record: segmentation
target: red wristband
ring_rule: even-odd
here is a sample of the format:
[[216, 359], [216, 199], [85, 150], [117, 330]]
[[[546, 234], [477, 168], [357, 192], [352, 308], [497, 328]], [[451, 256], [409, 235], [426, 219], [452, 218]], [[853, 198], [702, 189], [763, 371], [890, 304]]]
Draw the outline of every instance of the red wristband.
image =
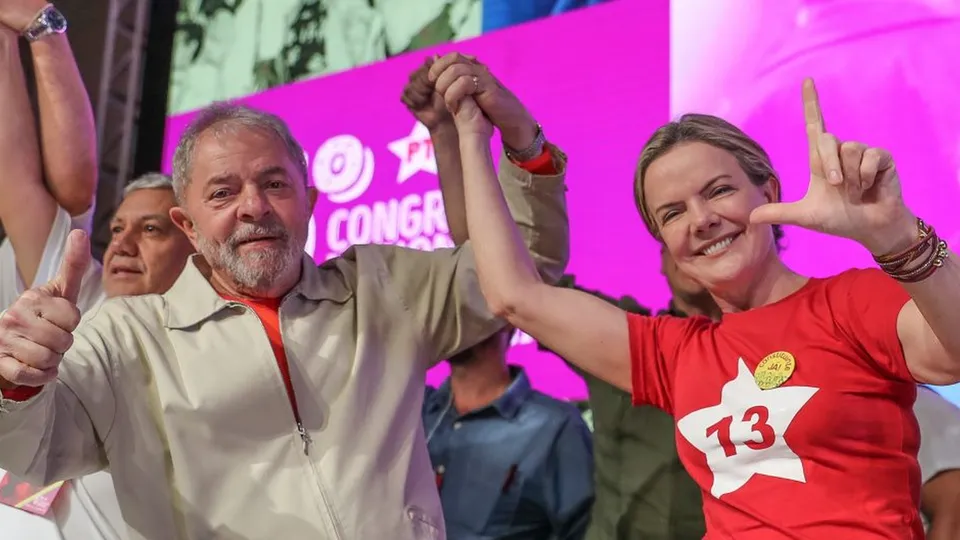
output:
[[532, 174], [539, 175], [555, 175], [557, 172], [553, 162], [553, 156], [548, 147], [544, 146], [543, 152], [537, 157], [525, 162], [519, 163], [513, 162], [519, 167]]
[[43, 387], [18, 386], [10, 389], [2, 390], [2, 395], [4, 399], [20, 402], [26, 401], [39, 394]]

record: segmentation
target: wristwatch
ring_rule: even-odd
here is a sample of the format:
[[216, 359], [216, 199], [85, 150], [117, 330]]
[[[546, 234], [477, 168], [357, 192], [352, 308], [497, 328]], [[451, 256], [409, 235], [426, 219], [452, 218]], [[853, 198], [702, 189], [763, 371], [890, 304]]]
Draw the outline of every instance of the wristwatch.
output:
[[511, 148], [505, 146], [504, 150], [508, 158], [518, 163], [523, 163], [534, 159], [538, 157], [542, 154], [545, 143], [545, 137], [541, 126], [538, 122], [536, 125], [537, 131], [533, 142], [527, 148], [519, 150]]
[[66, 19], [58, 9], [53, 4], [48, 4], [38, 12], [33, 21], [21, 34], [25, 38], [32, 43], [46, 36], [54, 34], [63, 34], [67, 29], [67, 23]]

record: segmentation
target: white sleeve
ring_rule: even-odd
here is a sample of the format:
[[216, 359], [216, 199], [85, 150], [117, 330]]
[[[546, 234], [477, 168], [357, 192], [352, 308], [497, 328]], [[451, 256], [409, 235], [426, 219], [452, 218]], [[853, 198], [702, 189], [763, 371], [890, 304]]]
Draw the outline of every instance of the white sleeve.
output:
[[94, 205], [86, 212], [78, 216], [70, 218], [72, 229], [80, 229], [88, 232], [89, 234], [92, 230], [92, 223], [96, 207]]
[[925, 483], [941, 472], [960, 468], [960, 410], [933, 390], [920, 385], [914, 409], [921, 431], [921, 442], [918, 458], [921, 470], [922, 482]]
[[[58, 208], [56, 216], [47, 239], [35, 278], [30, 288], [40, 286], [50, 281], [56, 277], [58, 271], [65, 252], [65, 246], [67, 237], [73, 228], [73, 223], [69, 214], [63, 208]], [[17, 295], [22, 294], [22, 288]]]
[[20, 294], [23, 288], [20, 283], [21, 282], [12, 246], [8, 238], [5, 238], [0, 245], [0, 310], [7, 309]]
[[[58, 209], [45, 245], [34, 281], [29, 287], [36, 287], [44, 284], [56, 277], [64, 255], [66, 239], [73, 228], [89, 228], [89, 213], [74, 219], [62, 207]], [[6, 309], [28, 288], [24, 283], [17, 268], [14, 250], [7, 238], [0, 247], [0, 309]], [[85, 275], [78, 302], [81, 312], [85, 312], [94, 306], [102, 298], [101, 268], [98, 262], [93, 261]]]

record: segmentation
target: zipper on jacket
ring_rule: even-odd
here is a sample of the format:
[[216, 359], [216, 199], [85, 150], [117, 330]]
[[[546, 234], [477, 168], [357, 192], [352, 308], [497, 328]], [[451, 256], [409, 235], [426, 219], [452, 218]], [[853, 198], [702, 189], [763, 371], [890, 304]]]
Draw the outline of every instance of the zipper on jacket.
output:
[[312, 439], [309, 433], [305, 429], [302, 423], [299, 418], [299, 415], [297, 411], [295, 411], [295, 417], [297, 417], [297, 428], [301, 438], [303, 446], [304, 455], [309, 456], [309, 447], [312, 443]]
[[[295, 391], [291, 390], [292, 394], [292, 409], [296, 422], [296, 426], [302, 442], [304, 454], [307, 464], [313, 472], [315, 485], [316, 485], [326, 511], [326, 516], [329, 526], [335, 536], [336, 540], [342, 540], [343, 536], [342, 531], [342, 526], [334, 513], [330, 497], [323, 483], [320, 479], [321, 475], [316, 465], [309, 456], [309, 448], [313, 441], [311, 436], [302, 423], [296, 398]], [[278, 307], [278, 320], [282, 343], [284, 338], [283, 333], [282, 319], [280, 317], [283, 303], [286, 299], [285, 297]], [[288, 371], [289, 369], [289, 359], [288, 361]]]
[[[328, 528], [335, 536], [335, 540], [343, 540], [342, 527], [333, 510], [329, 495], [322, 482], [317, 467], [309, 456], [309, 449], [313, 441], [309, 433], [305, 428], [301, 419], [296, 394], [291, 381], [290, 392], [288, 396], [296, 427], [301, 440], [306, 463], [313, 473], [315, 484], [319, 492], [326, 515], [325, 516]], [[282, 325], [281, 312], [284, 299], [277, 308], [278, 324], [282, 344], [284, 339]], [[248, 311], [253, 311], [264, 330], [266, 332], [263, 322], [251, 307], [238, 302], [232, 302]], [[281, 371], [281, 382], [286, 393], [286, 382]], [[287, 359], [288, 372], [289, 374], [289, 359]]]
[[[285, 345], [283, 345], [287, 368], [287, 376], [290, 380], [290, 393], [289, 397], [291, 404], [291, 408], [295, 419], [296, 427], [302, 443], [303, 452], [305, 456], [309, 456], [309, 449], [313, 441], [309, 433], [304, 427], [299, 410], [296, 392], [293, 387], [292, 376], [289, 359], [286, 355]], [[277, 307], [278, 329], [282, 345], [284, 342], [281, 313], [283, 303], [286, 299], [285, 297]], [[286, 380], [284, 380], [284, 385], [286, 389]], [[284, 376], [281, 372], [281, 380]]]

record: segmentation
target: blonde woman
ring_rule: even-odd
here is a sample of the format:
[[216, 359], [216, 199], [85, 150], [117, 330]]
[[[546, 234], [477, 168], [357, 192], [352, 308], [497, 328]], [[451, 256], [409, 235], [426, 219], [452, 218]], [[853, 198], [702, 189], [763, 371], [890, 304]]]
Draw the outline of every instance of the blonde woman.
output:
[[[803, 90], [812, 177], [807, 195], [798, 203], [780, 204], [780, 183], [763, 149], [740, 130], [715, 116], [691, 115], [657, 129], [642, 153], [635, 187], [638, 207], [649, 230], [674, 257], [680, 269], [704, 285], [724, 311], [722, 321], [636, 316], [584, 293], [542, 284], [498, 187], [488, 140], [493, 129], [472, 100], [484, 92], [470, 71], [453, 60], [435, 63], [430, 74], [455, 116], [460, 136], [469, 231], [482, 287], [491, 308], [509, 322], [592, 374], [632, 393], [635, 404], [654, 404], [675, 416], [680, 459], [704, 492], [707, 538], [765, 539], [778, 538], [923, 538], [919, 508], [918, 427], [912, 411], [917, 382], [950, 383], [960, 380], [960, 311], [960, 269], [932, 228], [905, 207], [894, 162], [888, 152], [853, 142], [841, 142], [826, 132], [812, 80]], [[793, 273], [778, 256], [775, 223], [788, 223], [855, 240], [875, 255], [881, 270], [851, 270], [822, 280]]]

